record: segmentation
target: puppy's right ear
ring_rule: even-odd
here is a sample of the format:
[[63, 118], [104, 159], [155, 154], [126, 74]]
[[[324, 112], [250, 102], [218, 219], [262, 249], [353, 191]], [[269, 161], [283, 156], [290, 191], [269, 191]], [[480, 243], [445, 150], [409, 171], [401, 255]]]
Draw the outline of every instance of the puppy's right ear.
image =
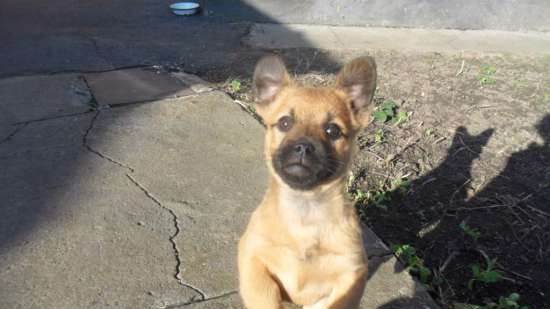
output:
[[274, 55], [270, 55], [262, 58], [256, 65], [253, 78], [253, 94], [258, 105], [261, 108], [266, 106], [273, 102], [282, 88], [290, 84], [290, 78], [283, 62], [280, 57]]

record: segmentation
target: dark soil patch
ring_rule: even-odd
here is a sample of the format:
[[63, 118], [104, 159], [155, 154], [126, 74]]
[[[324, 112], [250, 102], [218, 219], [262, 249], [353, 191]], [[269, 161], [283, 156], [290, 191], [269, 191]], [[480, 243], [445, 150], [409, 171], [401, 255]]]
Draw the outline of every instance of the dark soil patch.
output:
[[[358, 203], [357, 207], [362, 219], [388, 244], [409, 244], [417, 249], [417, 253], [439, 279], [434, 282], [432, 274], [427, 288], [443, 308], [453, 308], [454, 302], [482, 304], [517, 291], [521, 296], [520, 303], [534, 309], [550, 308], [550, 58], [479, 57], [473, 56], [445, 56], [437, 54], [403, 54], [388, 52], [375, 52], [379, 75], [379, 84], [376, 99], [377, 104], [389, 99], [397, 102], [397, 111], [407, 111], [410, 121], [400, 124], [374, 122], [358, 138], [360, 151], [354, 166], [350, 192], [386, 192], [387, 199], [375, 204], [372, 198]], [[281, 52], [299, 81], [309, 85], [325, 85], [331, 83], [338, 66], [362, 52], [331, 53], [312, 50], [287, 50]], [[252, 101], [249, 93], [250, 78], [257, 55], [247, 58], [225, 71], [203, 72], [205, 78], [217, 82], [245, 107]], [[467, 282], [472, 278], [471, 264], [485, 265], [488, 259], [494, 259], [504, 278], [495, 283], [475, 282], [470, 289]], [[458, 226], [463, 222], [471, 228], [479, 231], [479, 238], [469, 236]], [[229, 82], [234, 79], [242, 81], [239, 89], [230, 89]], [[376, 133], [383, 134], [383, 142], [375, 142]], [[397, 180], [405, 183], [395, 191]]]

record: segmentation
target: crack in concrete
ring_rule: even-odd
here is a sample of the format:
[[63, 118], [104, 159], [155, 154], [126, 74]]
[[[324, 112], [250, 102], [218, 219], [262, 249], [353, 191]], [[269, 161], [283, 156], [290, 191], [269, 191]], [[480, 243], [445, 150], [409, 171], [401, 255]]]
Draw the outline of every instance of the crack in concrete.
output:
[[25, 127], [26, 127], [28, 123], [23, 123], [21, 124], [15, 124], [15, 129], [11, 132], [4, 138], [1, 141], [0, 139], [0, 144], [2, 144], [9, 141], [10, 140], [21, 130]]
[[169, 240], [172, 246], [176, 260], [176, 264], [174, 277], [178, 282], [181, 285], [190, 289], [199, 294], [199, 300], [191, 299], [190, 302], [199, 302], [204, 301], [207, 299], [206, 295], [201, 289], [183, 281], [183, 279], [181, 276], [181, 269], [182, 261], [180, 255], [180, 251], [174, 239], [179, 235], [181, 231], [179, 223], [178, 217], [174, 211], [168, 207], [164, 206], [162, 203], [133, 177], [129, 174], [126, 175], [134, 185], [138, 187], [146, 196], [158, 206], [162, 209], [167, 212], [171, 215], [175, 231], [169, 238]]
[[81, 112], [68, 114], [52, 116], [48, 117], [34, 119], [16, 122], [11, 125], [25, 125], [37, 122], [41, 122], [51, 120], [76, 116], [88, 114], [94, 110], [89, 110], [87, 111]]
[[200, 300], [196, 300], [192, 299], [187, 301], [182, 302], [168, 305], [162, 308], [165, 309], [174, 309], [183, 307], [188, 306], [194, 304], [210, 301], [218, 299], [227, 297], [232, 295], [238, 293], [238, 290], [233, 290], [226, 292]]
[[123, 168], [127, 169], [129, 173], [126, 173], [127, 178], [147, 196], [152, 201], [158, 206], [170, 214], [172, 218], [175, 231], [169, 238], [171, 244], [173, 249], [176, 262], [174, 277], [181, 286], [191, 289], [199, 295], [197, 300], [194, 296], [188, 302], [194, 303], [212, 299], [216, 297], [221, 297], [220, 295], [207, 298], [205, 293], [199, 288], [190, 284], [185, 282], [181, 276], [181, 269], [182, 261], [180, 255], [180, 251], [174, 239], [180, 234], [180, 223], [178, 217], [174, 211], [168, 207], [164, 206], [161, 202], [134, 178], [131, 174], [135, 172], [134, 168], [120, 162], [110, 157], [91, 147], [88, 141], [88, 137], [94, 127], [95, 123], [101, 112], [101, 110], [97, 110], [90, 123], [82, 139], [82, 144], [87, 150], [108, 161]]
[[133, 173], [134, 169], [133, 168], [114, 159], [110, 157], [91, 147], [89, 143], [88, 142], [88, 137], [91, 131], [92, 131], [96, 121], [101, 112], [100, 110], [97, 110], [90, 123], [90, 124], [82, 138], [82, 145], [90, 152], [95, 154], [101, 158], [106, 160], [112, 163], [128, 170]]

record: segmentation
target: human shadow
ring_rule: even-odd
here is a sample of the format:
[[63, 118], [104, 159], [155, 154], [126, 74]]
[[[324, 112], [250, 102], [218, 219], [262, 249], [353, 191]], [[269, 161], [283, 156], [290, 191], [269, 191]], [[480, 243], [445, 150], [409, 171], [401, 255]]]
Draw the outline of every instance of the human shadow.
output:
[[[473, 179], [472, 164], [479, 156], [495, 130], [489, 128], [477, 135], [471, 135], [464, 126], [457, 128], [445, 157], [439, 166], [412, 182], [408, 194], [394, 202], [383, 219], [374, 222], [375, 230], [386, 228], [389, 243], [408, 243], [417, 248], [425, 262], [432, 270], [432, 279], [435, 274], [445, 280], [439, 291], [434, 291], [438, 287], [432, 283], [427, 287], [437, 297], [448, 297], [450, 292], [454, 298], [462, 301], [481, 304], [488, 298], [496, 300], [498, 295], [507, 295], [512, 292], [517, 292], [527, 301], [521, 303], [537, 307], [547, 307], [550, 302], [549, 296], [542, 292], [550, 288], [546, 273], [550, 262], [550, 208], [550, 115], [546, 114], [536, 125], [538, 133], [544, 140], [543, 144], [532, 143], [525, 149], [512, 154], [500, 173], [478, 191], [470, 185]], [[508, 278], [497, 285], [478, 284], [475, 289], [463, 294], [452, 292], [447, 287], [465, 285], [470, 276], [470, 264], [486, 265], [488, 259], [495, 259]], [[415, 299], [404, 297], [379, 307], [384, 309], [404, 307], [416, 303]], [[468, 234], [465, 228], [477, 231], [480, 235]], [[425, 290], [418, 282], [417, 289]], [[395, 272], [404, 271], [400, 267]]]
[[550, 213], [550, 114], [546, 114], [536, 126], [538, 133], [543, 139], [543, 144], [539, 144], [534, 142], [530, 143], [526, 149], [515, 153], [508, 159], [506, 166], [502, 172], [489, 183], [470, 202], [474, 204], [486, 204], [492, 201], [497, 201], [502, 198], [507, 196], [517, 200], [521, 203], [537, 209], [546, 213]]

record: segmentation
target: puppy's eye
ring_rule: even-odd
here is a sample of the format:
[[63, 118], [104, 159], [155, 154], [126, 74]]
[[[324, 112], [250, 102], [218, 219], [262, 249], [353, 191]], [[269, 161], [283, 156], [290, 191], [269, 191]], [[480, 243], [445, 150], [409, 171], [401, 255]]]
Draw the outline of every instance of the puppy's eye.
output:
[[341, 129], [340, 128], [337, 124], [333, 123], [330, 123], [326, 126], [325, 131], [327, 135], [331, 140], [335, 140], [339, 139], [342, 135]]
[[289, 131], [292, 127], [294, 123], [294, 121], [292, 117], [288, 116], [282, 116], [278, 121], [277, 126], [280, 131], [285, 132]]

